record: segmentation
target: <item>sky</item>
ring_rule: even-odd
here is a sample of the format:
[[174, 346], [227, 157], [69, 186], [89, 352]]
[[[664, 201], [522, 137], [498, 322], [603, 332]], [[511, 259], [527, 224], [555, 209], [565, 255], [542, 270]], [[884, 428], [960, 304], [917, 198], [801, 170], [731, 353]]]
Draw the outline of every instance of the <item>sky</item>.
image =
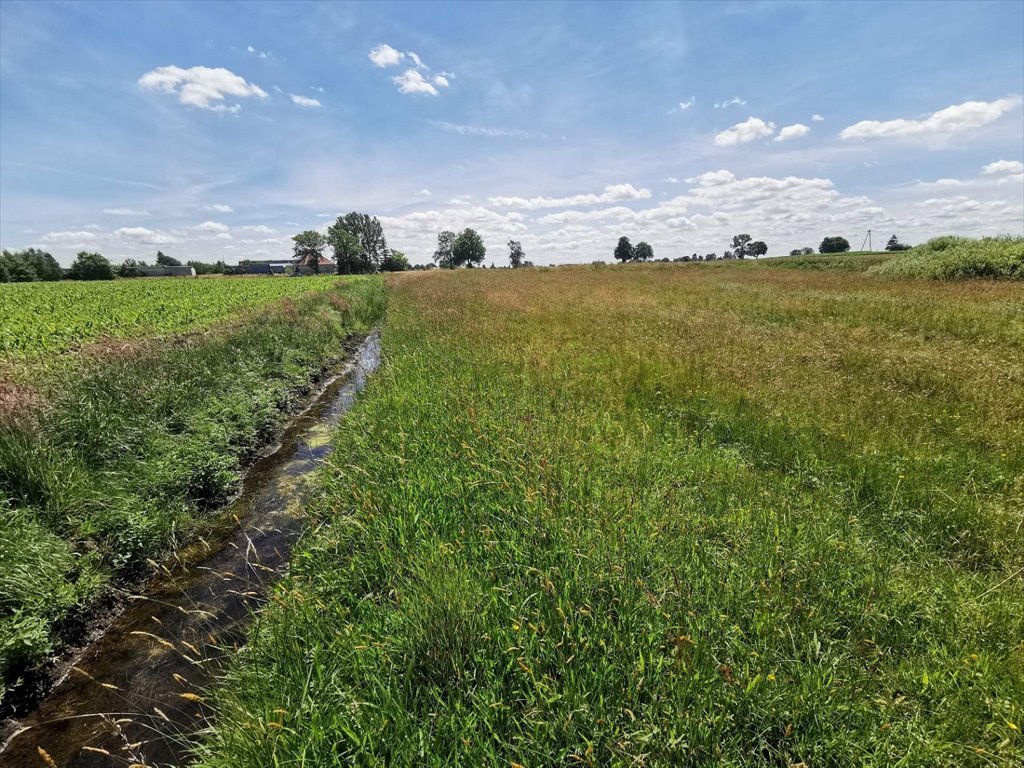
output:
[[439, 231], [473, 227], [485, 238], [488, 263], [507, 264], [509, 239], [516, 239], [537, 265], [611, 259], [618, 236], [650, 242], [657, 258], [724, 251], [738, 232], [766, 241], [773, 256], [841, 234], [857, 249], [871, 228], [876, 249], [893, 233], [911, 244], [942, 234], [1024, 234], [1024, 2], [516, 3], [416, 3], [18, 2], [0, 2], [0, 246], [44, 248], [67, 265], [80, 250], [99, 251], [115, 262], [128, 257], [152, 260], [158, 249], [183, 261], [288, 257], [295, 232], [324, 228], [338, 216], [354, 209], [380, 217], [389, 243], [416, 264], [430, 261]]

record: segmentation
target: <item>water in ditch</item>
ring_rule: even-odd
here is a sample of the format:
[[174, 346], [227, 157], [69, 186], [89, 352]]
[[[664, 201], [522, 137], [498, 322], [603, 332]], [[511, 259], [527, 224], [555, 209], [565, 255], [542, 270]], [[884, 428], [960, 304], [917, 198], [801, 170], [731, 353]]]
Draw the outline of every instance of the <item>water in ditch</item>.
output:
[[152, 768], [185, 763], [193, 737], [205, 724], [208, 713], [201, 698], [201, 689], [210, 682], [232, 647], [244, 641], [246, 626], [254, 608], [267, 598], [268, 588], [288, 562], [291, 547], [302, 528], [301, 510], [309, 476], [331, 451], [330, 435], [340, 416], [348, 410], [381, 360], [378, 334], [368, 336], [349, 363], [304, 413], [295, 418], [285, 431], [277, 448], [253, 465], [244, 478], [241, 494], [224, 512], [222, 533], [197, 543], [166, 564], [140, 595], [133, 595], [102, 636], [89, 645], [71, 665], [66, 676], [33, 712], [14, 725], [13, 734], [0, 751], [0, 766], [51, 766], [86, 768], [140, 764]]

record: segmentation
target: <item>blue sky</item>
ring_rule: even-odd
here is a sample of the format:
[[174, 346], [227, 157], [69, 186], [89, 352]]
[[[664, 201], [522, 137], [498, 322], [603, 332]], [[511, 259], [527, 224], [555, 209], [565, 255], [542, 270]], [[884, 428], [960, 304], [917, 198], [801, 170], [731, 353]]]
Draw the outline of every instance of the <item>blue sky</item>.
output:
[[66, 264], [79, 249], [99, 250], [112, 259], [152, 257], [158, 249], [182, 259], [270, 258], [286, 255], [295, 231], [324, 227], [338, 214], [357, 209], [380, 216], [391, 245], [426, 263], [441, 229], [477, 228], [488, 246], [488, 262], [506, 263], [510, 237], [538, 264], [609, 259], [619, 234], [653, 243], [656, 257], [724, 251], [732, 234], [747, 231], [777, 254], [841, 233], [858, 247], [867, 229], [915, 242], [943, 233], [988, 234], [1024, 232], [1024, 3], [535, 3], [68, 3], [4, 1], [0, 6], [0, 244], [7, 248], [44, 247]]

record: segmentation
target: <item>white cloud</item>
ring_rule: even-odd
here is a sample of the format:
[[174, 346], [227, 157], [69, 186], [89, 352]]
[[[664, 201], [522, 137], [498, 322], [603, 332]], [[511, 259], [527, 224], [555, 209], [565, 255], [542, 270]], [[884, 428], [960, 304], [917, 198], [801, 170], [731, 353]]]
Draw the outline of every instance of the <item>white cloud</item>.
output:
[[721, 109], [733, 106], [744, 106], [748, 102], [738, 97], [733, 97], [724, 101], [715, 103], [714, 106], [715, 109]]
[[782, 142], [807, 135], [811, 130], [808, 126], [798, 123], [783, 127], [775, 138], [774, 142]]
[[667, 177], [663, 180], [666, 183], [673, 184], [677, 184], [679, 183], [679, 179], [675, 177], [671, 176]]
[[323, 87], [315, 86], [309, 86], [311, 90], [314, 90], [322, 94], [326, 91]]
[[382, 43], [371, 50], [369, 54], [369, 58], [375, 66], [382, 68], [398, 65], [406, 55], [386, 44]]
[[982, 170], [982, 174], [989, 175], [1014, 174], [1024, 172], [1024, 163], [1018, 161], [1000, 160], [985, 165]]
[[144, 244], [155, 244], [160, 245], [178, 242], [176, 238], [168, 234], [156, 231], [143, 227], [132, 227], [130, 228], [120, 228], [114, 231], [114, 236], [137, 243]]
[[450, 83], [447, 77], [443, 75], [439, 74], [433, 77], [432, 79], [435, 84], [442, 87], [449, 87]]
[[545, 134], [534, 134], [525, 130], [515, 129], [496, 128], [484, 126], [452, 123], [446, 121], [428, 120], [427, 123], [444, 131], [461, 135], [478, 136], [497, 138], [519, 138], [523, 139], [536, 138], [547, 138]]
[[436, 96], [438, 93], [437, 89], [420, 74], [420, 72], [414, 69], [409, 69], [400, 75], [392, 77], [392, 81], [398, 86], [398, 90], [402, 93], [409, 94], [417, 94], [422, 93]]
[[1021, 105], [1021, 96], [1012, 96], [990, 102], [970, 101], [940, 110], [923, 119], [898, 119], [886, 121], [864, 120], [846, 128], [839, 134], [841, 139], [916, 138], [946, 137], [971, 131], [994, 122], [1007, 112]]
[[812, 115], [811, 120], [817, 122], [824, 121], [825, 118], [821, 115], [816, 113]]
[[213, 204], [211, 205], [203, 206], [202, 210], [211, 211], [222, 213], [231, 213], [235, 211], [230, 205], [224, 204]]
[[420, 197], [430, 197], [432, 193], [429, 189], [423, 188], [419, 192], [415, 193], [415, 196]]
[[630, 184], [607, 185], [601, 194], [581, 194], [563, 198], [541, 197], [526, 198], [518, 197], [492, 197], [487, 201], [492, 205], [505, 207], [531, 209], [593, 205], [619, 201], [647, 199], [651, 197], [651, 190], [644, 188], [636, 188]]
[[687, 110], [695, 104], [695, 97], [691, 97], [688, 101], [679, 102], [678, 105], [669, 111], [670, 114]]
[[102, 212], [107, 215], [122, 216], [148, 216], [150, 215], [149, 211], [144, 209], [122, 208], [104, 208]]
[[197, 66], [186, 69], [175, 66], [166, 66], [154, 69], [141, 76], [138, 81], [139, 85], [146, 89], [167, 93], [176, 93], [181, 104], [208, 110], [222, 112], [236, 112], [241, 109], [240, 105], [228, 106], [222, 103], [226, 96], [269, 98], [264, 90], [225, 68], [212, 68]]
[[269, 52], [260, 51], [256, 49], [250, 44], [247, 48], [247, 52], [256, 56], [261, 59], [266, 59], [270, 58], [272, 54], [268, 51]]
[[240, 228], [244, 231], [265, 234], [272, 234], [278, 231], [265, 225], [247, 225]]
[[93, 232], [82, 230], [80, 231], [58, 231], [48, 233], [41, 238], [42, 242], [71, 247], [76, 246], [90, 245], [97, 241], [97, 235]]
[[224, 233], [230, 230], [229, 226], [219, 222], [207, 221], [196, 226], [195, 229], [202, 232], [217, 233]]
[[427, 69], [427, 67], [416, 53], [411, 51], [406, 52], [406, 54], [413, 63], [416, 68], [423, 69]]
[[742, 143], [751, 141], [761, 137], [769, 136], [774, 133], [775, 124], [771, 122], [765, 122], [759, 118], [751, 117], [745, 121], [723, 131], [715, 136], [714, 143], [718, 146], [732, 146]]
[[311, 108], [321, 107], [321, 102], [317, 99], [289, 93], [291, 100], [296, 104], [302, 107]]

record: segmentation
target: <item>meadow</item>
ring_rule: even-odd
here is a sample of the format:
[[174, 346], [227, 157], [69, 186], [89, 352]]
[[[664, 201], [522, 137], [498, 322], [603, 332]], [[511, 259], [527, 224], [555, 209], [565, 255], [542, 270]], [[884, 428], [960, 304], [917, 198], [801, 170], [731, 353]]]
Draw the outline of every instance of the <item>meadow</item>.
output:
[[206, 768], [300, 765], [801, 765], [1020, 766], [1024, 693], [1024, 286], [1010, 282], [950, 282], [886, 278], [855, 270], [782, 269], [758, 263], [421, 272], [393, 278], [383, 336], [384, 366], [339, 429], [308, 514], [312, 526], [231, 670], [209, 697], [217, 711], [197, 757]]
[[346, 356], [346, 343], [377, 324], [387, 302], [382, 282], [376, 278], [246, 279], [119, 281], [106, 284], [47, 283], [4, 286], [0, 291], [4, 345], [0, 365], [0, 640], [0, 714], [8, 714], [44, 686], [46, 661], [67, 641], [77, 641], [88, 628], [87, 612], [115, 588], [147, 574], [150, 563], [205, 532], [215, 511], [236, 491], [243, 468], [275, 437], [289, 413], [304, 403], [316, 381]]

